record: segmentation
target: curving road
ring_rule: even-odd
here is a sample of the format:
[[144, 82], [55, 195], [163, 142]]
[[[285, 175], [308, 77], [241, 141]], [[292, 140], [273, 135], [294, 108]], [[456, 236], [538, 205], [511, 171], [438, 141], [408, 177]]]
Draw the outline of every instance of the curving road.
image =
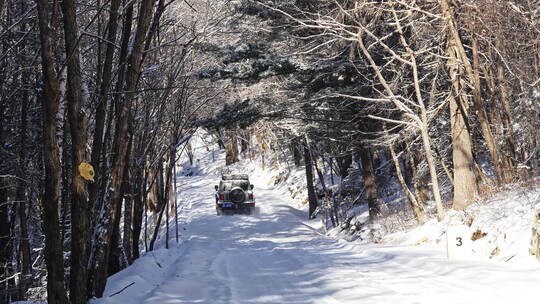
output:
[[257, 215], [216, 216], [212, 196], [215, 179], [204, 177], [184, 177], [179, 183], [184, 185], [179, 196], [184, 207], [181, 230], [183, 243], [170, 250], [159, 250], [152, 254], [147, 254], [133, 265], [110, 279], [104, 298], [92, 301], [96, 303], [158, 303], [162, 304], [199, 303], [219, 304], [232, 303], [359, 303], [364, 304], [403, 303], [490, 303], [536, 303], [540, 282], [540, 267], [533, 269], [518, 268], [498, 263], [478, 262], [448, 261], [443, 252], [419, 248], [372, 245], [357, 245], [324, 237], [307, 224], [305, 212], [290, 207], [284, 194], [277, 190], [255, 184], [257, 203], [260, 209]]

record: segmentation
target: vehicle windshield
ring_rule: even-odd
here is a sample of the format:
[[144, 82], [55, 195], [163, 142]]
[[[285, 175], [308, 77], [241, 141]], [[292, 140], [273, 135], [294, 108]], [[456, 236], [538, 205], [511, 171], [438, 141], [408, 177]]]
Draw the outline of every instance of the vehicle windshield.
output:
[[220, 184], [219, 190], [222, 191], [229, 191], [232, 189], [236, 187], [240, 187], [242, 189], [246, 191], [249, 189], [249, 181], [247, 180], [230, 180], [226, 181], [221, 181]]

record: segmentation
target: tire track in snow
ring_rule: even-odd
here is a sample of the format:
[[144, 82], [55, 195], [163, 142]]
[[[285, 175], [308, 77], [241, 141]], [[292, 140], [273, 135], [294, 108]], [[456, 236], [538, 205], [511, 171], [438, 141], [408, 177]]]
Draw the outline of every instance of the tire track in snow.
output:
[[289, 206], [285, 195], [271, 188], [256, 186], [257, 203], [260, 208], [260, 215], [253, 217], [240, 215], [215, 217], [213, 197], [213, 180], [209, 177], [192, 177], [179, 179], [184, 184], [179, 195], [190, 212], [182, 215], [187, 229], [183, 234], [183, 249], [170, 265], [163, 282], [148, 295], [126, 302], [98, 302], [103, 303], [174, 303], [243, 304], [272, 303], [281, 304], [392, 303], [451, 304], [470, 303], [519, 303], [530, 294], [534, 294], [540, 281], [540, 269], [509, 268], [499, 263], [451, 261], [445, 259], [445, 253], [421, 248], [355, 244], [323, 237], [301, 219], [306, 214]]

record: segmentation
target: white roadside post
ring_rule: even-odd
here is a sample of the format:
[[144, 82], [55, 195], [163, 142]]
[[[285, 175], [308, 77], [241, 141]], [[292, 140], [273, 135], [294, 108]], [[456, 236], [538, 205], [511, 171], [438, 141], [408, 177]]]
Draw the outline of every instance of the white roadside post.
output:
[[447, 255], [448, 259], [455, 260], [468, 260], [472, 258], [472, 244], [470, 228], [466, 225], [458, 225], [454, 226], [448, 226], [446, 235], [447, 237]]

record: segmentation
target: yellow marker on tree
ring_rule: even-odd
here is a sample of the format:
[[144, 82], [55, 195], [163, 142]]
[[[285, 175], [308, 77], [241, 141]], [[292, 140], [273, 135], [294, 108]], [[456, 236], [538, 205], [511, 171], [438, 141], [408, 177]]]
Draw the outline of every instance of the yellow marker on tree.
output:
[[95, 174], [94, 169], [92, 165], [86, 162], [82, 162], [78, 167], [79, 173], [84, 179], [92, 182]]

